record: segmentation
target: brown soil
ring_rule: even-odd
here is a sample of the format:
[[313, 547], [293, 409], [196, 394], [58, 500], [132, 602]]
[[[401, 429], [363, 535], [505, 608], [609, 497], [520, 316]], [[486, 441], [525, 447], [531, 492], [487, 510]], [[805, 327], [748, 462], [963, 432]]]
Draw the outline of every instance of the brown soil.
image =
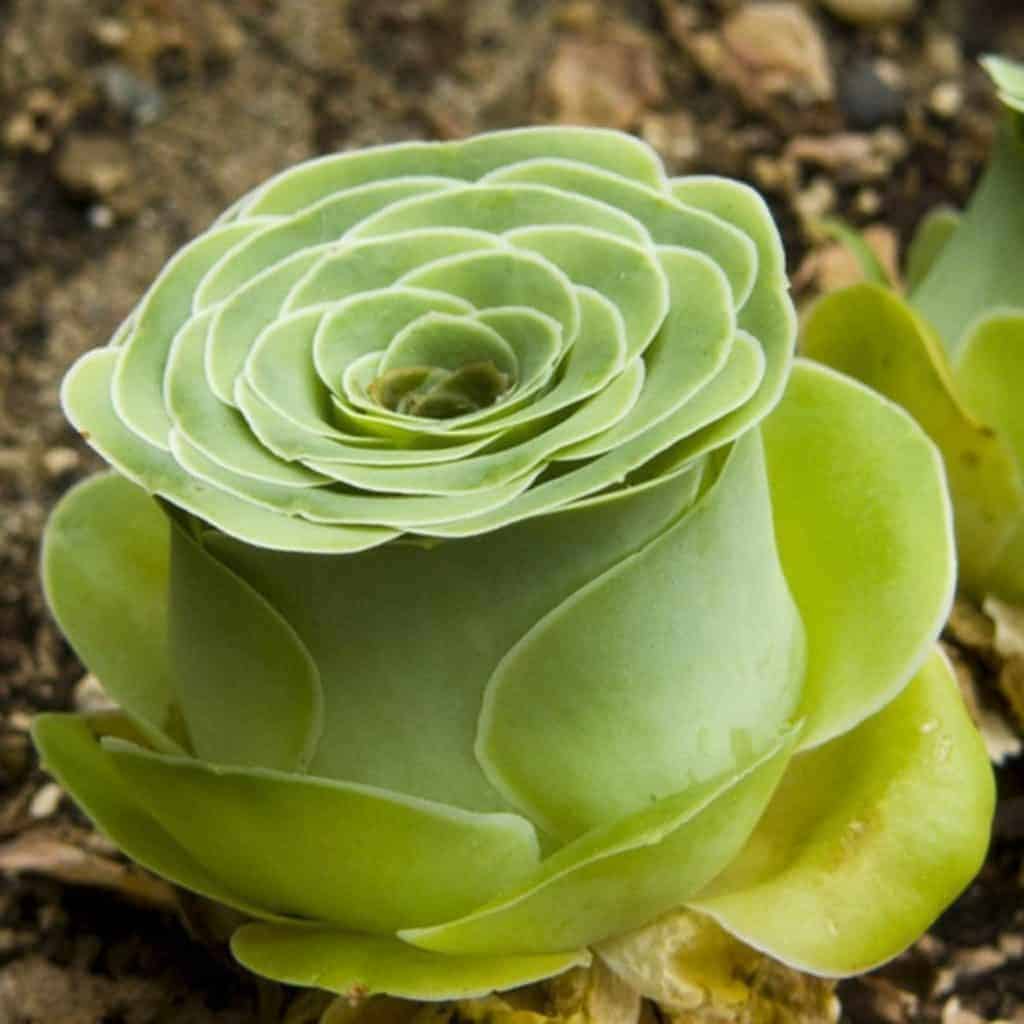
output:
[[[808, 3], [796, 37], [780, 22], [750, 22], [740, 0], [291, 0], [0, 0], [0, 673], [0, 1022], [91, 1024], [275, 1020], [288, 997], [281, 989], [252, 981], [186, 928], [169, 891], [123, 865], [36, 766], [25, 731], [33, 712], [89, 703], [96, 693], [45, 613], [36, 571], [39, 531], [56, 497], [99, 463], [63, 421], [56, 398], [60, 377], [75, 355], [106, 340], [168, 257], [239, 194], [289, 163], [338, 148], [416, 137], [455, 137], [496, 127], [547, 121], [589, 121], [637, 132], [655, 145], [675, 172], [714, 172], [746, 178], [764, 190], [782, 226], [800, 297], [845, 278], [850, 269], [815, 226], [828, 213], [868, 227], [884, 259], [892, 257], [924, 210], [939, 201], [963, 202], [993, 135], [993, 100], [973, 58], [990, 48], [1024, 56], [1024, 13], [1015, 1], [931, 0], [905, 25], [853, 29]], [[850, 1021], [1024, 1021], [1024, 926], [1020, 882], [1024, 837], [1024, 760], [1010, 756], [999, 769], [1001, 799], [991, 856], [978, 881], [910, 953], [874, 976], [840, 986]], [[999, 657], [957, 635], [982, 700], [997, 718], [1010, 715], [995, 686]]]

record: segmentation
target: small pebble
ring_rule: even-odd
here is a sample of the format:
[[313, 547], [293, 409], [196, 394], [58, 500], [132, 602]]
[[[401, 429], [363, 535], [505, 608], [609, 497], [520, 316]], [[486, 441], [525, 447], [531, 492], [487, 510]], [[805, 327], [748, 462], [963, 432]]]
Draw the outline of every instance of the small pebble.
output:
[[156, 120], [164, 110], [164, 96], [157, 87], [141, 78], [120, 64], [111, 64], [101, 69], [98, 76], [100, 84], [108, 102], [116, 109], [129, 116], [139, 124], [147, 124]]
[[870, 61], [857, 61], [839, 75], [838, 89], [840, 106], [850, 127], [865, 130], [873, 129], [885, 123], [900, 120], [904, 109], [904, 97], [900, 91], [884, 80]]
[[949, 81], [940, 83], [934, 87], [929, 95], [928, 105], [932, 112], [944, 119], [953, 119], [960, 111], [963, 104], [963, 91], [961, 86], [958, 82]]
[[88, 219], [91, 227], [97, 230], [107, 230], [113, 226], [115, 222], [115, 215], [112, 209], [108, 206], [104, 204], [95, 204], [88, 209]]
[[80, 462], [80, 456], [73, 448], [59, 446], [48, 450], [41, 456], [44, 469], [50, 477], [55, 478], [60, 476], [77, 468]]
[[29, 805], [28, 811], [30, 816], [35, 819], [41, 819], [51, 816], [57, 809], [63, 796], [63, 791], [58, 784], [52, 782], [44, 784], [33, 797]]

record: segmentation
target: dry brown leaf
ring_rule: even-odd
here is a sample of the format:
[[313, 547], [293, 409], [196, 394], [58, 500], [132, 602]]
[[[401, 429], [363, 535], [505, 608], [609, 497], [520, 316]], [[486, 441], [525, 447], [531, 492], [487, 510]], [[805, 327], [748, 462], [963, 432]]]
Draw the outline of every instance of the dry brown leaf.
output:
[[114, 859], [102, 848], [106, 845], [90, 833], [64, 828], [39, 827], [25, 832], [0, 847], [0, 871], [15, 874], [28, 873], [44, 876], [69, 885], [81, 885], [109, 890], [136, 904], [164, 910], [173, 910], [178, 905], [174, 887], [135, 867]]

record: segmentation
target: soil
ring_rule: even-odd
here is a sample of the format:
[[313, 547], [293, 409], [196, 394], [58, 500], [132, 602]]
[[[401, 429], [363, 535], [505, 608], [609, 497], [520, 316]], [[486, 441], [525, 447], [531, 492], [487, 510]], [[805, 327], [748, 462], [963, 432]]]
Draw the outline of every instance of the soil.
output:
[[[57, 496], [99, 463], [67, 426], [58, 406], [59, 379], [76, 355], [106, 341], [168, 257], [241, 193], [289, 163], [334, 150], [408, 138], [452, 138], [497, 127], [553, 121], [600, 123], [640, 134], [659, 149], [671, 171], [736, 175], [763, 189], [782, 228], [799, 300], [856, 273], [822, 231], [821, 218], [837, 215], [868, 232], [880, 256], [892, 266], [915, 223], [936, 202], [962, 204], [982, 164], [993, 133], [994, 100], [974, 58], [991, 48], [1024, 57], [1024, 12], [1015, 1], [925, 0], [905, 23], [853, 27], [814, 4], [652, 0], [0, 0], [0, 680], [0, 1023], [136, 1024], [278, 1020], [292, 994], [243, 975], [209, 937], [206, 917], [183, 912], [172, 890], [124, 864], [37, 767], [26, 733], [32, 714], [102, 699], [45, 612], [36, 570], [40, 530]], [[1024, 1020], [1024, 920], [1020, 876], [1024, 843], [1024, 759], [1010, 753], [999, 767], [1000, 805], [990, 857], [978, 880], [911, 951], [878, 973], [839, 986], [845, 1014], [851, 1022]], [[1006, 753], [1020, 746], [989, 619], [964, 605], [949, 639], [961, 656], [965, 685], [988, 717], [993, 747]]]

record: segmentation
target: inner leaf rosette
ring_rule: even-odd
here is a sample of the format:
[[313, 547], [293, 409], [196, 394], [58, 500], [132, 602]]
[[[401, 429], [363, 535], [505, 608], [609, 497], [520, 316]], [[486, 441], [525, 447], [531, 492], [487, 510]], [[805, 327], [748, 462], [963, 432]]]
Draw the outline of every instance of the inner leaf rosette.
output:
[[669, 182], [652, 151], [626, 136], [596, 130], [530, 129], [444, 144], [402, 144], [321, 159], [291, 169], [249, 195], [170, 263], [109, 347], [83, 357], [65, 382], [64, 403], [75, 425], [123, 475], [228, 534], [265, 548], [340, 553], [368, 549], [404, 534], [438, 538], [476, 535], [535, 516], [622, 495], [684, 470], [761, 418], [778, 398], [788, 362], [790, 314], [778, 241], [761, 202], [745, 187], [716, 178]]

